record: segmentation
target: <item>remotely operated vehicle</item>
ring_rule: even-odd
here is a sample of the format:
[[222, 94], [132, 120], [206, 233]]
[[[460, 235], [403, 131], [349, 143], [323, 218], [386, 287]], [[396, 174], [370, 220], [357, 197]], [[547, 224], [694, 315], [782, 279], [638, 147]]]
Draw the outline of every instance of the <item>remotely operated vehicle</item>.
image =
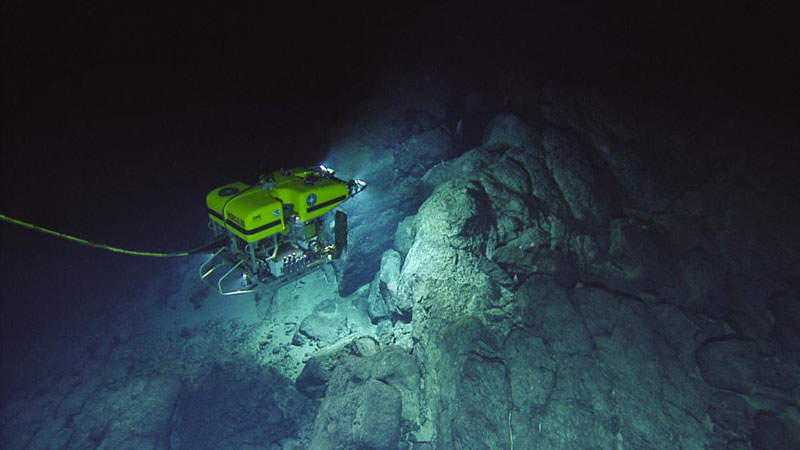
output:
[[233, 295], [254, 292], [264, 286], [280, 285], [294, 280], [340, 257], [347, 247], [347, 217], [345, 213], [334, 209], [366, 188], [366, 182], [357, 179], [347, 180], [336, 177], [333, 169], [320, 165], [312, 168], [281, 169], [261, 176], [256, 184], [250, 185], [240, 182], [231, 183], [212, 190], [206, 197], [209, 225], [220, 247], [200, 266], [200, 278], [223, 295]]

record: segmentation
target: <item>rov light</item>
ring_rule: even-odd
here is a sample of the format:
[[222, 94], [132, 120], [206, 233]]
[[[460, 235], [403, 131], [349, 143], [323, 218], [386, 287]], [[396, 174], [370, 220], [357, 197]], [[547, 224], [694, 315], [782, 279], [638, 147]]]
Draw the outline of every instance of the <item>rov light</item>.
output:
[[335, 174], [335, 170], [326, 166], [323, 164], [319, 164], [319, 166], [318, 166], [321, 172], [331, 175], [333, 175]]
[[348, 187], [351, 197], [357, 194], [366, 188], [367, 184], [364, 180], [355, 179], [348, 182]]

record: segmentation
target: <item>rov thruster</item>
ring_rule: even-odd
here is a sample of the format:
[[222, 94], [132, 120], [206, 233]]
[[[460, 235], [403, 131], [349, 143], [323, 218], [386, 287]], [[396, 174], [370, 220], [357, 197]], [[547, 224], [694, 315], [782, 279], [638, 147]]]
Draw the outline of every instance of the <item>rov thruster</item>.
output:
[[250, 185], [240, 182], [231, 183], [212, 190], [206, 197], [209, 224], [219, 248], [200, 266], [200, 278], [222, 295], [232, 295], [254, 292], [264, 285], [280, 285], [294, 280], [340, 257], [347, 247], [347, 215], [335, 208], [366, 188], [366, 182], [357, 179], [347, 180], [336, 177], [333, 169], [320, 165], [312, 168], [281, 169], [261, 176], [256, 184]]

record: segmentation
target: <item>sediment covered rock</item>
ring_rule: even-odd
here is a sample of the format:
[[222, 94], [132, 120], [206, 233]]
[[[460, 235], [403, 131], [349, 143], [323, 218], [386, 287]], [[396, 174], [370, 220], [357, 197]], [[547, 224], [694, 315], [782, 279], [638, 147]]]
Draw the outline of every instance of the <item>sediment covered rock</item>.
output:
[[408, 433], [417, 427], [416, 423], [418, 419], [419, 375], [414, 359], [403, 350], [395, 347], [385, 349], [369, 357], [344, 356], [333, 371], [327, 391], [316, 418], [309, 448], [316, 449], [339, 448], [360, 448], [393, 449], [399, 446], [401, 434]]

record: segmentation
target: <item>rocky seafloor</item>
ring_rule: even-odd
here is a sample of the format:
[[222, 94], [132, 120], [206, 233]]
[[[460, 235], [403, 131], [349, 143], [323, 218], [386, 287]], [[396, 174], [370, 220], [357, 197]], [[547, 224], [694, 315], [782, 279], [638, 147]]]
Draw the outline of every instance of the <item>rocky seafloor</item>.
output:
[[210, 294], [194, 277], [197, 261], [186, 265], [178, 292], [153, 292], [146, 301], [122, 304], [90, 321], [67, 322], [19, 364], [22, 374], [3, 397], [1, 447], [11, 449], [67, 448], [252, 449], [303, 448], [445, 449], [666, 448], [767, 449], [800, 447], [800, 193], [796, 168], [783, 157], [799, 143], [796, 130], [767, 121], [760, 113], [718, 105], [710, 110], [673, 106], [584, 85], [551, 81], [510, 84], [503, 92], [459, 91], [425, 77], [389, 90], [383, 87], [341, 121], [328, 162], [342, 174], [367, 179], [370, 187], [343, 207], [350, 215], [351, 241], [345, 260], [275, 291], [230, 299]]

